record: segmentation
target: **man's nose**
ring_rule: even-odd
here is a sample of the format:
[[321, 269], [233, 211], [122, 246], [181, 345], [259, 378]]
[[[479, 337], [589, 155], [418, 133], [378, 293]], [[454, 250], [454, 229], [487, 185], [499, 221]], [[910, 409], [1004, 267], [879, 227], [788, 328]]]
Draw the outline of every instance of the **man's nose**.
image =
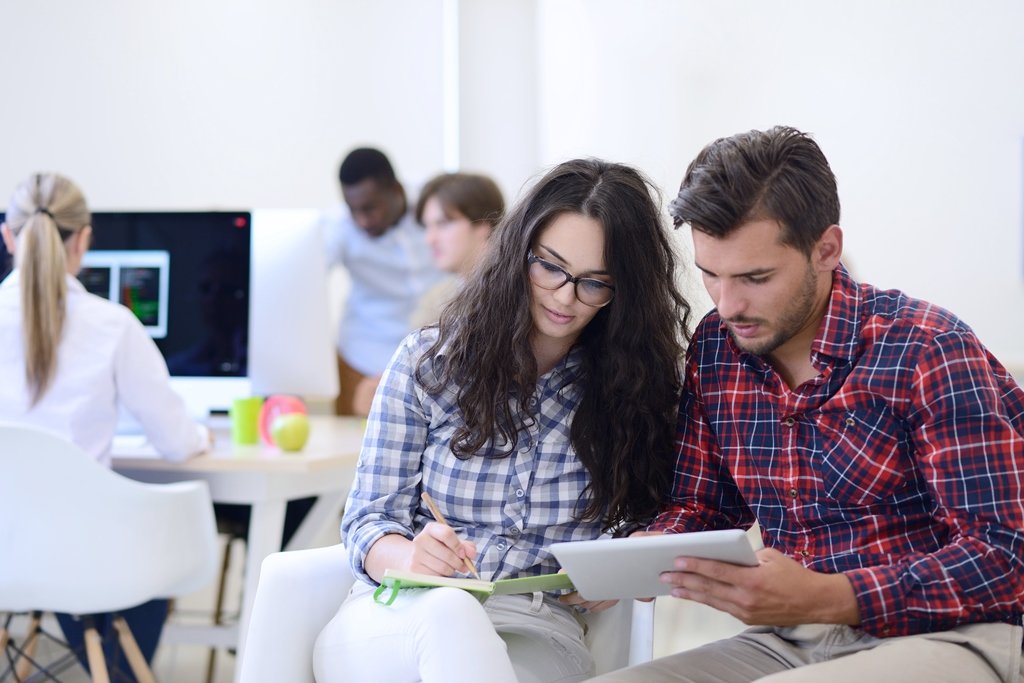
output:
[[739, 287], [729, 282], [719, 282], [717, 299], [715, 302], [719, 315], [724, 319], [729, 320], [743, 313], [746, 308], [746, 303], [745, 298], [742, 294]]

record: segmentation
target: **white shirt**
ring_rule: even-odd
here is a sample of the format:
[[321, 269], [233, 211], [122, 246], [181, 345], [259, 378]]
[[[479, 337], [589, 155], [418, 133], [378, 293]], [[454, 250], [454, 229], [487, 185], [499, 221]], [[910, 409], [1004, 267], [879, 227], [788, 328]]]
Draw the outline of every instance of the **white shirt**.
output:
[[349, 273], [352, 284], [345, 311], [340, 321], [337, 345], [340, 355], [354, 368], [364, 375], [375, 376], [382, 372], [402, 340], [413, 329], [411, 321], [412, 315], [422, 295], [443, 276], [433, 264], [423, 230], [408, 213], [398, 223], [378, 238], [371, 237], [356, 225], [345, 206], [341, 205], [322, 217], [329, 263], [343, 265]]
[[119, 401], [141, 424], [151, 445], [168, 460], [183, 460], [209, 446], [209, 434], [206, 428], [193, 422], [188, 415], [183, 400], [171, 389], [166, 362], [140, 322], [127, 308], [88, 293], [77, 279], [67, 275], [67, 312], [53, 382], [38, 404], [32, 407], [25, 377], [19, 272], [16, 268], [0, 285], [0, 419], [43, 428], [68, 438], [103, 464], [110, 465], [110, 446], [117, 426]]

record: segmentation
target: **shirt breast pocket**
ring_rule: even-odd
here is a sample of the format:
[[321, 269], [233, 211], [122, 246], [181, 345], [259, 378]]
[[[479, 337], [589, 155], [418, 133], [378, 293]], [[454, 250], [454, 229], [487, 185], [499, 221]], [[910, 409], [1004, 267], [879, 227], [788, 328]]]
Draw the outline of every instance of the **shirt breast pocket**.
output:
[[897, 496], [908, 484], [907, 471], [911, 464], [908, 432], [903, 422], [890, 412], [862, 408], [820, 414], [819, 422], [821, 442], [818, 451], [820, 459], [819, 468], [827, 496], [839, 504], [846, 506], [862, 506], [885, 501]]

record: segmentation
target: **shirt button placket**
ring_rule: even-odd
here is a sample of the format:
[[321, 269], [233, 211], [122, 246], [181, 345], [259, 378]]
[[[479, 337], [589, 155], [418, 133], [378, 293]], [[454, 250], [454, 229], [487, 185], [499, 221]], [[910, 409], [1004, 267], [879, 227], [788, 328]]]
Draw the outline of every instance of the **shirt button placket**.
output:
[[[792, 448], [795, 444], [796, 435], [793, 429], [797, 421], [792, 417], [787, 417], [780, 421], [786, 429], [785, 438], [787, 445], [787, 449]], [[791, 486], [788, 491], [788, 496], [795, 502], [799, 495], [798, 489], [794, 486]]]

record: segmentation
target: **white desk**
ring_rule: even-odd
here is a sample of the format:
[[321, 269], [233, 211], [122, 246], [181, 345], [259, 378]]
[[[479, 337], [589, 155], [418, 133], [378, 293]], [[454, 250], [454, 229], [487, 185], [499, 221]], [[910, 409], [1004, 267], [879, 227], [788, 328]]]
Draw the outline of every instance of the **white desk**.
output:
[[[199, 479], [207, 481], [214, 502], [249, 504], [252, 509], [247, 545], [246, 568], [238, 626], [182, 627], [175, 639], [224, 647], [238, 647], [237, 662], [241, 663], [246, 631], [263, 559], [279, 549], [287, 501], [317, 495], [318, 499], [286, 549], [305, 548], [330, 519], [335, 523], [353, 479], [365, 423], [362, 418], [311, 416], [311, 433], [306, 447], [300, 453], [285, 453], [266, 445], [237, 447], [232, 444], [226, 421], [220, 428], [213, 426], [215, 441], [213, 451], [181, 463], [172, 463], [138, 453], [120, 452], [114, 455], [113, 466], [116, 471], [134, 479], [151, 483], [163, 483]], [[236, 668], [236, 681], [241, 668], [240, 663]]]

